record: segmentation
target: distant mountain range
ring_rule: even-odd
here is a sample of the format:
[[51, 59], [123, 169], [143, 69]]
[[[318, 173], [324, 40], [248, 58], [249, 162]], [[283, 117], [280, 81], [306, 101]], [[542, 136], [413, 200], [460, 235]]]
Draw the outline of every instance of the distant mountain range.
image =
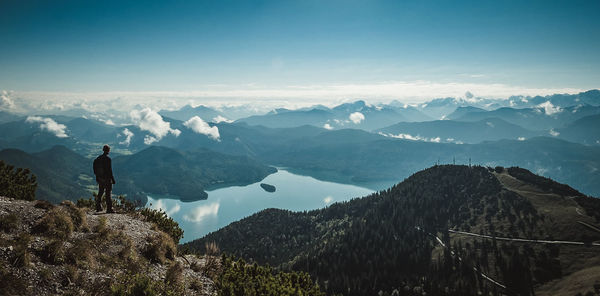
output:
[[296, 212], [274, 209], [268, 209], [229, 225], [200, 239], [184, 244], [195, 251], [204, 252], [208, 243], [216, 243], [222, 251], [261, 264], [269, 264], [281, 270], [307, 271], [329, 295], [402, 295], [398, 291], [414, 292], [406, 295], [534, 295], [567, 295], [594, 291], [597, 280], [599, 253], [593, 249], [600, 247], [600, 200], [585, 196], [570, 187], [536, 175], [526, 170], [514, 167], [508, 169], [446, 165], [432, 167], [414, 174], [399, 184], [371, 195], [308, 212]]

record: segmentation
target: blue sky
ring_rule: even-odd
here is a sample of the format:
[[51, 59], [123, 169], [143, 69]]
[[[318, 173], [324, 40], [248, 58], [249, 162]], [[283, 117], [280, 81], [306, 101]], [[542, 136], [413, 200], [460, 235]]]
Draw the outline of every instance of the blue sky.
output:
[[[504, 86], [508, 89], [558, 90], [599, 88], [600, 80], [600, 1], [272, 1], [42, 1], [2, 0], [0, 4], [0, 89], [17, 91], [82, 92], [230, 91], [252, 89], [276, 91], [293, 87], [302, 89], [345, 85], [352, 86], [343, 95], [353, 96], [352, 87], [396, 83], [432, 83], [442, 85]], [[400, 98], [404, 90], [400, 87], [396, 90]], [[369, 92], [357, 90], [356, 97]]]

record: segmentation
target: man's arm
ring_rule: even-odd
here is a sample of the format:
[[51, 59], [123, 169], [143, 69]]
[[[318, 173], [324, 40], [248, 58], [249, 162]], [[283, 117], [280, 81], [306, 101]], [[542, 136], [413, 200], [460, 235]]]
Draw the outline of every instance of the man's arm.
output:
[[112, 168], [111, 160], [112, 159], [108, 158], [108, 172], [110, 173], [110, 177], [112, 182], [112, 184], [115, 184], [116, 183], [113, 175]]

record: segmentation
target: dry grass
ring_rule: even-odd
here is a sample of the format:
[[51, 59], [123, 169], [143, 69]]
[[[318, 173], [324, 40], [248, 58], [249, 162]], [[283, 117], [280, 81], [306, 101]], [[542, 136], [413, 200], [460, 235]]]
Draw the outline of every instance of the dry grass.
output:
[[45, 200], [37, 200], [35, 203], [34, 207], [37, 208], [48, 210], [50, 210], [54, 208], [55, 206], [51, 203]]
[[169, 260], [173, 260], [175, 258], [177, 250], [176, 246], [171, 237], [163, 232], [158, 232], [158, 234], [147, 238], [148, 243], [144, 251], [144, 255], [151, 261], [156, 262], [163, 264]]
[[37, 230], [51, 237], [59, 239], [66, 239], [70, 236], [74, 229], [73, 221], [67, 211], [59, 207], [57, 207], [45, 213], [46, 214], [41, 220], [36, 227]]
[[92, 255], [93, 247], [88, 240], [79, 240], [74, 242], [71, 248], [67, 252], [66, 257], [66, 261], [71, 264], [75, 265], [81, 268], [88, 269], [95, 266], [96, 264], [94, 257]]
[[22, 233], [14, 240], [14, 249], [13, 253], [12, 264], [17, 267], [25, 267], [29, 266], [31, 256], [28, 250], [28, 245], [31, 240], [31, 236], [27, 233]]
[[47, 244], [39, 254], [40, 258], [46, 262], [50, 264], [61, 264], [65, 262], [65, 257], [66, 257], [63, 245], [64, 244], [63, 240], [53, 240]]
[[71, 218], [75, 229], [80, 230], [84, 232], [88, 232], [89, 231], [89, 227], [87, 222], [87, 218], [86, 214], [84, 210], [79, 208], [74, 204], [70, 201], [66, 200], [61, 203], [64, 207], [65, 207]]
[[8, 233], [16, 229], [20, 222], [19, 218], [16, 214], [13, 213], [0, 216], [0, 230]]
[[182, 265], [178, 262], [174, 262], [168, 269], [166, 272], [165, 278], [165, 282], [166, 286], [173, 290], [179, 291], [183, 290], [183, 269]]
[[107, 218], [103, 216], [99, 218], [98, 223], [94, 228], [94, 232], [98, 233], [99, 234], [101, 238], [106, 238], [108, 235], [110, 231], [110, 230], [107, 225]]

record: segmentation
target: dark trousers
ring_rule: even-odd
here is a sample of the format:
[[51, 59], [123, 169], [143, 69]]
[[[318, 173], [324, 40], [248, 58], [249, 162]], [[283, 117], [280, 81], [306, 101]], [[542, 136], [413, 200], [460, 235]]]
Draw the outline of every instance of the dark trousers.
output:
[[98, 182], [99, 186], [99, 191], [95, 201], [96, 201], [96, 210], [101, 212], [102, 208], [102, 197], [105, 193], [106, 199], [107, 211], [112, 211], [112, 197], [111, 199], [112, 183], [109, 181], [107, 182], [101, 181]]

